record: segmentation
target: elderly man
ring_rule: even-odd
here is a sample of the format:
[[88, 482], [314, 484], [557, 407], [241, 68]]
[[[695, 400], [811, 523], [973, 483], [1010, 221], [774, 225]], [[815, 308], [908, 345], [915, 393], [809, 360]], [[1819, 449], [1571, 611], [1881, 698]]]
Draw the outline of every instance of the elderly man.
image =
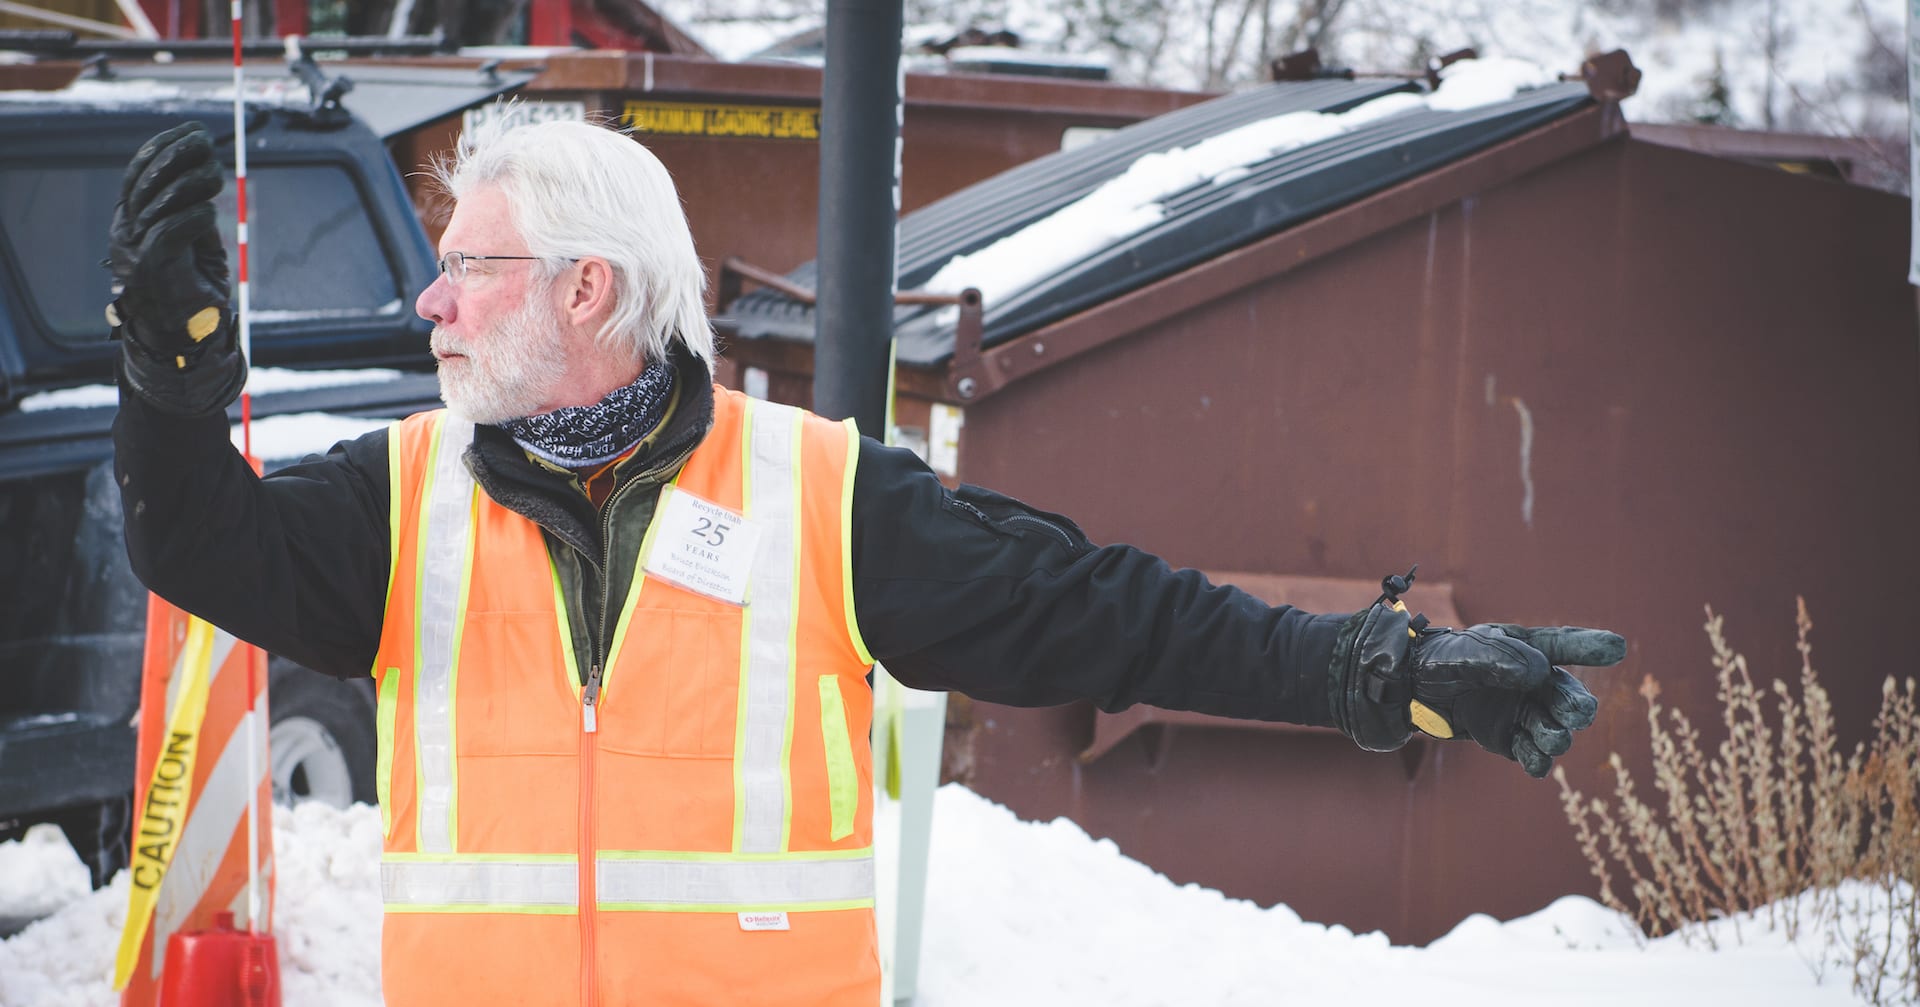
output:
[[877, 660], [908, 685], [1026, 706], [1090, 699], [1109, 711], [1135, 704], [1336, 727], [1370, 750], [1397, 749], [1416, 728], [1470, 738], [1540, 777], [1594, 716], [1594, 698], [1555, 663], [1611, 664], [1624, 654], [1620, 637], [1595, 630], [1430, 629], [1387, 596], [1362, 613], [1321, 616], [1267, 604], [1123, 545], [1093, 546], [1071, 521], [972, 486], [949, 492], [912, 454], [860, 437], [852, 427], [713, 386], [702, 269], [665, 169], [632, 138], [590, 125], [552, 123], [467, 138], [440, 177], [457, 204], [441, 244], [441, 277], [420, 295], [447, 404], [260, 480], [230, 446], [223, 409], [245, 381], [227, 309], [228, 274], [211, 203], [222, 179], [206, 134], [194, 125], [156, 136], [131, 163], [112, 230], [113, 322], [124, 347], [116, 453], [134, 569], [155, 592], [243, 638], [324, 672], [377, 680], [386, 995], [390, 1003], [873, 1004], [880, 984], [873, 910], [868, 668]]

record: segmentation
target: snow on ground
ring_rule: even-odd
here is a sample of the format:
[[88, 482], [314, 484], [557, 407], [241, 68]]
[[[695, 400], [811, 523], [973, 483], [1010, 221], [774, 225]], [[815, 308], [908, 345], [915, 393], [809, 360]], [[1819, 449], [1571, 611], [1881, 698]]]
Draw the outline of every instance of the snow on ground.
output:
[[[1384, 936], [1303, 921], [1284, 905], [1266, 909], [1195, 886], [1178, 886], [1066, 820], [1029, 824], [965, 789], [950, 785], [937, 792], [919, 1006], [1182, 1007], [1323, 1003], [1479, 1007], [1491, 1003], [1697, 1007], [1704, 1003], [1737, 1003], [1745, 1007], [1819, 1007], [1857, 1004], [1839, 967], [1817, 981], [1807, 963], [1822, 957], [1821, 935], [1806, 933], [1796, 945], [1747, 917], [1637, 946], [1627, 920], [1583, 897], [1567, 897], [1528, 917], [1504, 923], [1474, 915], [1427, 948], [1392, 946]], [[285, 1007], [361, 1007], [378, 1003], [378, 812], [363, 805], [345, 812], [310, 804], [273, 815], [279, 885], [275, 916]], [[72, 851], [36, 831], [26, 841], [0, 844], [0, 914], [65, 901], [62, 910], [0, 944], [0, 1006], [114, 1005], [107, 979], [128, 895], [124, 871], [108, 889], [86, 895]], [[1711, 932], [1723, 950], [1705, 950]], [[1745, 944], [1730, 939], [1737, 925]]]
[[0, 844], [0, 916], [31, 917], [49, 913], [87, 894], [89, 887], [88, 870], [75, 855], [60, 829], [49, 823], [31, 828], [22, 840]]

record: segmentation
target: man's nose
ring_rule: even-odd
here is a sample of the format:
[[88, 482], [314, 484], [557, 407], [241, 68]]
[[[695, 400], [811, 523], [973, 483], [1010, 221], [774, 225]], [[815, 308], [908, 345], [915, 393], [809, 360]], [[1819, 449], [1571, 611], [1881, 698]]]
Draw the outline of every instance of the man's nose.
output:
[[444, 325], [453, 322], [457, 314], [450, 281], [443, 275], [438, 277], [416, 298], [415, 309], [419, 316], [437, 325]]

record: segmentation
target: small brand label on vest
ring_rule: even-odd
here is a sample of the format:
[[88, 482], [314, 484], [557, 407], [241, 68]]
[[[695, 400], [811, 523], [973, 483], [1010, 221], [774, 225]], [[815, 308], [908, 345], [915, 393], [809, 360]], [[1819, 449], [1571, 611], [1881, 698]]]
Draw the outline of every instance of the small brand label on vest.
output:
[[741, 929], [745, 931], [786, 931], [790, 929], [787, 912], [743, 912], [737, 914]]
[[745, 605], [750, 576], [762, 529], [735, 512], [676, 487], [663, 488], [652, 542], [642, 560], [645, 572], [692, 591], [735, 605]]

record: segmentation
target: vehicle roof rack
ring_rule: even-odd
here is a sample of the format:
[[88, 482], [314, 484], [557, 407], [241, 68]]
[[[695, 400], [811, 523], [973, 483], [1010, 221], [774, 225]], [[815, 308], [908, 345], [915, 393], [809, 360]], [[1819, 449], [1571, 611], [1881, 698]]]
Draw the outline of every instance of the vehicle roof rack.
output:
[[[163, 53], [186, 57], [203, 56], [210, 58], [232, 54], [230, 39], [101, 39], [81, 38], [71, 31], [38, 29], [0, 30], [0, 50], [27, 52], [50, 57], [83, 58], [96, 55], [131, 58], [148, 57]], [[454, 48], [440, 32], [430, 35], [390, 37], [351, 36], [331, 37], [297, 36], [302, 49], [353, 56], [417, 56], [452, 52]], [[246, 57], [279, 56], [286, 52], [286, 42], [280, 38], [243, 40], [241, 48]]]

